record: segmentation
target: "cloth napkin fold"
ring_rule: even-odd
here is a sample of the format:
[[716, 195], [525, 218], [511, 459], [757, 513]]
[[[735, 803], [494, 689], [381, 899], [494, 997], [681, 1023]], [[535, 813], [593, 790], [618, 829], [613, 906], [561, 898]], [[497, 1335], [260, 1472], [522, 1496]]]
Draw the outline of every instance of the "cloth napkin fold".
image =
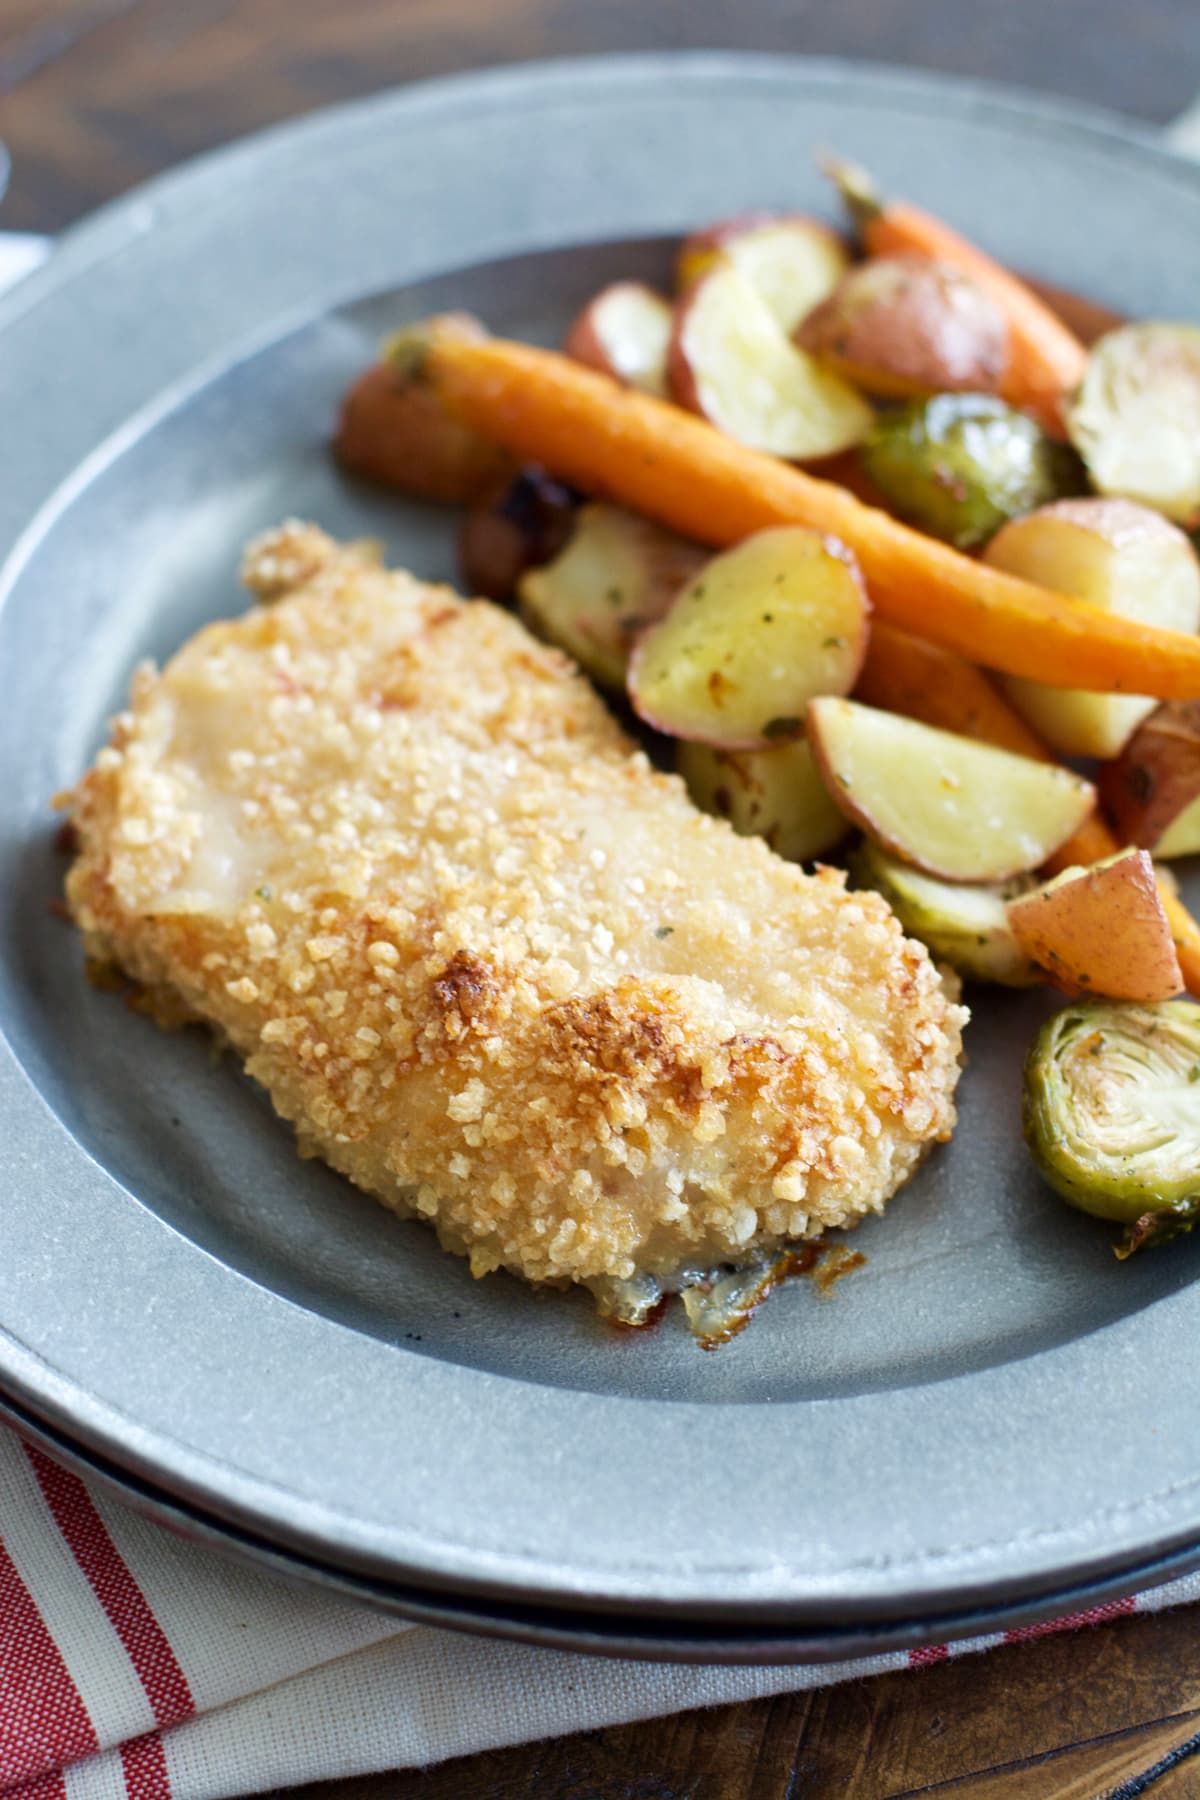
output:
[[1200, 1598], [1200, 1574], [1042, 1626], [832, 1665], [737, 1668], [609, 1660], [409, 1625], [352, 1601], [236, 1565], [140, 1518], [8, 1431], [0, 1428], [0, 1796], [36, 1800], [218, 1800], [325, 1779], [423, 1764], [513, 1743], [928, 1664], [1000, 1644]]

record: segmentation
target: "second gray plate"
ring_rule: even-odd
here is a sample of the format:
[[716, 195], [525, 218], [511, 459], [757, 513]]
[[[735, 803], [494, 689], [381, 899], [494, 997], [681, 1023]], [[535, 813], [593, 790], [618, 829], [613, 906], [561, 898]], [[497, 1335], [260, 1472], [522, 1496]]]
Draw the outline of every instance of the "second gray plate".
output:
[[608, 1334], [579, 1296], [538, 1295], [503, 1277], [478, 1284], [417, 1225], [402, 1225], [295, 1151], [260, 1095], [193, 1035], [166, 1038], [82, 981], [76, 940], [46, 909], [60, 875], [46, 802], [85, 765], [138, 657], [165, 655], [202, 621], [240, 607], [233, 574], [243, 538], [289, 512], [384, 539], [392, 556], [426, 575], [452, 575], [452, 520], [344, 484], [325, 450], [337, 398], [388, 327], [441, 305], [470, 306], [501, 330], [552, 340], [588, 293], [620, 273], [665, 279], [671, 237], [691, 224], [756, 205], [827, 209], [811, 148], [835, 142], [1023, 267], [1128, 311], [1188, 316], [1200, 281], [1198, 174], [1106, 124], [944, 84], [827, 66], [703, 56], [550, 67], [440, 84], [308, 122], [195, 165], [100, 215], [0, 307], [0, 378], [8, 446], [0, 509], [1, 590], [0, 847], [0, 1387], [67, 1440], [230, 1530], [361, 1581], [453, 1595], [464, 1608], [570, 1607], [663, 1630], [894, 1632], [897, 1622], [1042, 1606], [1069, 1587], [1126, 1581], [1200, 1543], [1196, 1243], [1117, 1265], [1101, 1229], [1055, 1204], [1032, 1174], [1018, 1138], [1020, 1059], [1045, 1000], [979, 993], [957, 1139], [856, 1241], [870, 1261], [826, 1302], [799, 1282], [720, 1355], [701, 1355], [676, 1318], [646, 1337]]

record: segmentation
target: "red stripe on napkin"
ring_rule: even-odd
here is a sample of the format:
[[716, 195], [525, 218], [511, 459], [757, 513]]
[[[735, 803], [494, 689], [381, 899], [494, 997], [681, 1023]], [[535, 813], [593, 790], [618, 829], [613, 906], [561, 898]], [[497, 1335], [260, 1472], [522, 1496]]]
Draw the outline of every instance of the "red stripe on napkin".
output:
[[1010, 1629], [1004, 1633], [1004, 1642], [1011, 1643], [1026, 1641], [1044, 1635], [1073, 1630], [1102, 1623], [1117, 1617], [1133, 1613], [1137, 1607], [1136, 1596], [1127, 1597], [1104, 1603], [1068, 1616], [1027, 1626]]
[[157, 1733], [148, 1733], [121, 1746], [122, 1767], [128, 1800], [171, 1800], [171, 1790], [164, 1749]]
[[67, 1800], [65, 1777], [61, 1770], [53, 1769], [18, 1788], [6, 1790], [5, 1800]]
[[35, 1446], [26, 1445], [26, 1452], [56, 1524], [113, 1626], [143, 1686], [158, 1725], [164, 1728], [192, 1715], [195, 1707], [189, 1684], [167, 1638], [107, 1530], [83, 1483]]
[[[59, 1765], [97, 1751], [98, 1739], [71, 1675], [7, 1550], [0, 1542], [0, 1691], [5, 1697], [0, 1719], [0, 1786], [15, 1783], [35, 1771], [56, 1769]], [[64, 1793], [61, 1775], [53, 1774], [36, 1781], [24, 1791], [47, 1797]]]

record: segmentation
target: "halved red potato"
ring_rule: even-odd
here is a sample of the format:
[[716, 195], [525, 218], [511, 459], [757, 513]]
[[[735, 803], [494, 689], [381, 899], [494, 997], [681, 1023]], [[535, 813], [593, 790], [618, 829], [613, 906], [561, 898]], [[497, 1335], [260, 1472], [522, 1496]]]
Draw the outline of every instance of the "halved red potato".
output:
[[805, 317], [794, 334], [794, 342], [858, 388], [884, 398], [924, 397], [942, 391], [997, 392], [1008, 362], [1008, 328], [1004, 317], [992, 299], [953, 266], [920, 255], [873, 258], [848, 270], [831, 294]]
[[566, 651], [599, 684], [618, 689], [624, 685], [631, 647], [637, 633], [664, 614], [682, 587], [704, 563], [708, 553], [642, 517], [600, 502], [580, 507], [569, 535], [553, 560], [525, 572], [516, 586], [522, 614], [533, 630]]
[[840, 543], [801, 526], [784, 526], [760, 532], [704, 563], [661, 620], [637, 638], [626, 682], [631, 703], [642, 718], [667, 734], [731, 749], [749, 749], [800, 734], [807, 705], [814, 695], [844, 693], [854, 685], [865, 653], [869, 607], [862, 578], [852, 554]]
[[[1159, 627], [1192, 633], [1200, 626], [1200, 565], [1186, 535], [1155, 511], [1126, 499], [1088, 497], [1060, 500], [1007, 523], [988, 544], [984, 559], [991, 565], [1062, 594]], [[1014, 704], [1042, 736], [1064, 754], [1110, 758], [1116, 756], [1142, 719], [1155, 709], [1152, 697], [1060, 689], [1008, 676], [1002, 682]]]
[[841, 238], [826, 224], [806, 216], [752, 213], [726, 219], [686, 238], [677, 261], [677, 286], [682, 294], [723, 261], [733, 263], [753, 285], [786, 335], [791, 333], [802, 318], [831, 291], [849, 265], [849, 254]]
[[1125, 841], [1152, 850], [1156, 857], [1184, 856], [1200, 852], [1200, 702], [1174, 702], [1161, 705], [1145, 719], [1117, 759], [1101, 771], [1099, 786], [1102, 802]]
[[667, 361], [671, 392], [681, 404], [702, 415], [733, 438], [757, 449], [795, 460], [832, 455], [864, 440], [873, 422], [872, 410], [857, 391], [794, 345], [748, 277], [732, 263], [721, 263], [700, 279], [679, 304]]
[[[429, 323], [409, 332], [401, 331], [386, 346], [382, 362], [368, 369], [346, 393], [332, 449], [337, 461], [352, 473], [421, 499], [450, 504], [468, 504], [515, 473], [513, 458], [456, 418], [420, 378], [420, 359]], [[446, 314], [438, 322], [439, 329], [451, 334], [476, 338], [487, 335], [482, 325], [469, 314]]]
[[466, 592], [502, 602], [510, 601], [522, 572], [544, 563], [557, 554], [572, 531], [579, 504], [577, 494], [542, 471], [531, 466], [478, 501], [462, 518], [458, 535], [459, 564]]
[[701, 810], [727, 819], [739, 835], [760, 835], [780, 857], [801, 862], [824, 854], [846, 837], [848, 821], [830, 799], [807, 740], [801, 737], [759, 750], [725, 750], [697, 742], [679, 742], [675, 766], [684, 779], [693, 800]]
[[1145, 850], [1129, 849], [1089, 868], [1068, 868], [1046, 885], [1008, 903], [1008, 921], [1022, 949], [1066, 992], [1141, 1003], [1163, 1002], [1182, 991], [1184, 984], [1169, 923], [1161, 901], [1150, 856]]
[[808, 737], [832, 799], [873, 841], [919, 869], [953, 882], [998, 882], [1040, 866], [1090, 815], [1096, 800], [1092, 785], [1070, 771], [845, 699], [819, 698], [810, 702], [806, 722]]
[[666, 358], [673, 325], [673, 309], [669, 301], [644, 283], [623, 280], [610, 285], [593, 298], [573, 322], [562, 345], [565, 354], [624, 383], [664, 398], [667, 393]]

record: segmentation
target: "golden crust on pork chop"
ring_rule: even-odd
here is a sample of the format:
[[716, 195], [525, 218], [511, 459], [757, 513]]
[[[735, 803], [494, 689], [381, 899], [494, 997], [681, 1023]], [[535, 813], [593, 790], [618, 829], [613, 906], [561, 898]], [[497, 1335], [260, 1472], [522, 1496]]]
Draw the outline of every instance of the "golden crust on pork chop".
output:
[[138, 670], [128, 706], [73, 798], [80, 848], [66, 891], [90, 955], [116, 963], [163, 1002], [216, 1028], [296, 1129], [301, 1144], [397, 1211], [423, 1214], [479, 1274], [502, 1265], [532, 1280], [586, 1280], [715, 1265], [876, 1212], [953, 1124], [963, 1011], [878, 895], [847, 892], [840, 872], [805, 873], [693, 807], [679, 778], [655, 772], [572, 665], [499, 608], [379, 567], [363, 549], [339, 547], [313, 527], [289, 524], [250, 547], [245, 579], [273, 603], [199, 631], [161, 671]]

